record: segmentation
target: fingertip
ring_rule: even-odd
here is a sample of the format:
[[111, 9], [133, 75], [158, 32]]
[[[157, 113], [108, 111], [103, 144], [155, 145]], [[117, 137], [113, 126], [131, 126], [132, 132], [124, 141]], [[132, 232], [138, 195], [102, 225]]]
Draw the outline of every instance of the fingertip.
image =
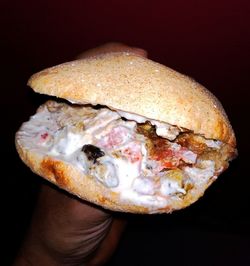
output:
[[148, 52], [145, 50], [141, 48], [136, 47], [132, 47], [132, 48], [134, 52], [135, 53], [143, 57], [147, 58], [148, 56]]
[[77, 56], [76, 59], [81, 59], [108, 53], [117, 52], [126, 52], [135, 54], [142, 57], [148, 57], [148, 55], [147, 51], [141, 48], [129, 46], [125, 44], [118, 42], [110, 42], [85, 51]]

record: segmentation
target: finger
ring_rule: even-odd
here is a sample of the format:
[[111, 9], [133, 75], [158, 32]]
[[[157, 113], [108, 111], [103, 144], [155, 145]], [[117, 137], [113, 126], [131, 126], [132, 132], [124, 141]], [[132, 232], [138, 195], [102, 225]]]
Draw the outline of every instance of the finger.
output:
[[143, 57], [147, 57], [147, 51], [143, 49], [136, 47], [131, 47], [122, 43], [115, 42], [112, 42], [104, 44], [92, 49], [90, 49], [80, 54], [76, 57], [76, 59], [80, 59], [87, 58], [89, 57], [112, 52], [126, 52], [135, 54]]
[[[61, 217], [63, 221], [65, 217], [70, 217], [70, 222], [71, 226], [75, 225], [75, 226], [79, 225], [79, 228], [83, 223], [86, 228], [91, 227], [103, 222], [111, 216], [109, 212], [97, 206], [80, 199], [52, 185], [48, 184], [44, 184], [41, 188], [40, 196], [38, 201], [39, 209], [43, 216], [47, 216], [49, 218], [58, 220]], [[49, 217], [51, 216], [57, 216], [55, 217]]]
[[[86, 265], [102, 265], [112, 256], [118, 244], [126, 225], [126, 220], [120, 217], [118, 218], [115, 212], [112, 216], [110, 212], [78, 199], [63, 191], [45, 184], [41, 190], [41, 195], [39, 202], [40, 207], [38, 208], [39, 212], [36, 216], [36, 220], [35, 224], [46, 240], [47, 245], [52, 249], [58, 248], [60, 250], [69, 249], [74, 250], [75, 254], [79, 254], [79, 258], [83, 257], [88, 258], [89, 263]], [[65, 243], [64, 238], [65, 234], [67, 237], [67, 244]], [[45, 219], [46, 223], [41, 222]]]
[[110, 230], [102, 242], [92, 258], [91, 258], [87, 264], [87, 266], [89, 266], [104, 265], [110, 258], [116, 249], [121, 237], [123, 232], [124, 232], [127, 222], [125, 219], [121, 218], [114, 218], [111, 226]]

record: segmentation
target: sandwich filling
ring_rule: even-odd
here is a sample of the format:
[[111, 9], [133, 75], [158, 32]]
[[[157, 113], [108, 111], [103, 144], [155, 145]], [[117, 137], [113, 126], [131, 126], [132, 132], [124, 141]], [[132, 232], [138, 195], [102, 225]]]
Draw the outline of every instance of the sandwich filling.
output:
[[234, 149], [229, 145], [217, 140], [210, 140], [182, 128], [129, 113], [104, 107], [82, 106], [71, 105], [49, 101], [38, 109], [37, 113], [27, 122], [23, 124], [17, 135], [17, 140], [25, 142], [25, 146], [29, 149], [68, 163], [75, 165], [84, 175], [94, 179], [100, 184], [119, 194], [122, 201], [149, 207], [163, 207], [173, 198], [181, 201], [196, 189], [210, 183], [214, 179], [228, 166], [228, 161], [234, 157]]

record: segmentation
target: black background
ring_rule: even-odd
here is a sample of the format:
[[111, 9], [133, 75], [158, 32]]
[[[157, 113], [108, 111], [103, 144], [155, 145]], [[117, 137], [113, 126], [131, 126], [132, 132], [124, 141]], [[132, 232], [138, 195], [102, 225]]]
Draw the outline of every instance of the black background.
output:
[[118, 249], [109, 265], [246, 265], [250, 265], [249, 213], [250, 209], [250, 178], [248, 170], [249, 149], [248, 126], [249, 122], [250, 56], [250, 5], [247, 0], [229, 1], [231, 0], [175, 1], [144, 1], [140, 0], [116, 1], [58, 1], [29, 1], [0, 1], [1, 103], [1, 193], [2, 199], [1, 218], [2, 222], [1, 231], [3, 265], [8, 265], [14, 257], [24, 233], [28, 225], [41, 179], [30, 172], [17, 156], [14, 144], [14, 135], [23, 121], [27, 119], [46, 98], [35, 94], [25, 84], [31, 74], [46, 67], [69, 60], [82, 51], [109, 41], [119, 41], [148, 50], [150, 58], [191, 76], [208, 88], [221, 100], [235, 130], [238, 143], [239, 156], [225, 173], [207, 191], [204, 197], [187, 209], [168, 215], [156, 215], [150, 216], [126, 215], [130, 222]]

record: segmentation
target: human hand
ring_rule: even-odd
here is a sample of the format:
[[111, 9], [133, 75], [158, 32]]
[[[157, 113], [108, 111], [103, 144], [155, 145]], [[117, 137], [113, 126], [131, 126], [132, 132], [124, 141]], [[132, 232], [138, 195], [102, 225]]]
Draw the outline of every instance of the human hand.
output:
[[116, 247], [126, 223], [123, 219], [117, 217], [109, 212], [76, 198], [47, 184], [43, 184], [40, 193], [30, 228], [23, 246], [19, 257], [14, 265], [81, 265], [87, 263], [83, 265], [101, 265], [105, 263], [112, 254]]
[[[125, 226], [126, 221], [120, 217], [115, 213], [110, 212], [74, 197], [69, 194], [47, 184], [43, 184], [39, 196], [37, 205], [33, 215], [30, 227], [20, 252], [14, 263], [15, 266], [34, 265], [38, 266], [51, 265], [103, 265], [110, 257], [114, 251], [118, 243]], [[108, 43], [80, 54], [77, 58], [83, 58], [109, 52], [114, 52], [122, 51], [134, 53], [146, 57], [147, 53], [142, 49], [130, 47], [120, 43]]]

